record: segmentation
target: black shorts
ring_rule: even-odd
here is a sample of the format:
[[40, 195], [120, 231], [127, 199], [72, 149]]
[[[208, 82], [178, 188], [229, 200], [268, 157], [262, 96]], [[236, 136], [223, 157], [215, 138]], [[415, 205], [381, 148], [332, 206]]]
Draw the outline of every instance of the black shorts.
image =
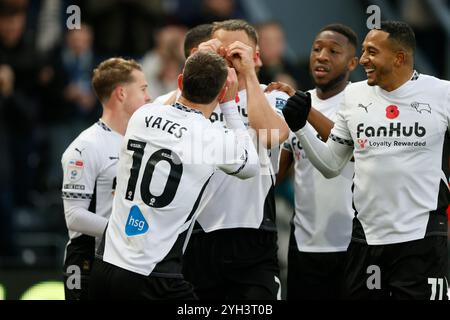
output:
[[[65, 265], [66, 272], [63, 273], [64, 288], [65, 296], [65, 300], [88, 300], [89, 283], [90, 275], [85, 273], [78, 274], [72, 271], [72, 269], [67, 269]], [[72, 272], [67, 272], [67, 270], [71, 271]]]
[[352, 241], [349, 247], [344, 277], [343, 296], [347, 299], [405, 299], [428, 300], [448, 300], [448, 282], [447, 278], [448, 266], [447, 236], [430, 236], [423, 239], [395, 244], [374, 246]]
[[63, 268], [63, 273], [65, 297], [66, 300], [84, 300], [88, 299], [89, 280], [93, 262], [94, 260], [95, 242], [95, 238], [89, 236], [83, 235], [77, 238], [73, 239], [67, 247], [66, 256]]
[[299, 251], [295, 240], [291, 237], [288, 255], [287, 295], [287, 300], [333, 300], [340, 299], [341, 295], [346, 252], [322, 252], [324, 253], [303, 252]]
[[146, 276], [129, 271], [103, 261], [99, 259], [95, 259], [94, 265], [92, 270], [89, 289], [89, 299], [102, 300], [141, 300], [145, 299], [150, 300], [196, 300], [197, 298], [194, 293], [192, 285], [183, 279], [177, 278], [166, 278], [150, 276]]
[[193, 284], [197, 295], [202, 300], [223, 300], [227, 299], [246, 300], [276, 300], [279, 296], [280, 291], [279, 270], [277, 254], [277, 233], [255, 229], [239, 228], [214, 231], [209, 233], [200, 232], [192, 235], [183, 259], [183, 273], [186, 279]]

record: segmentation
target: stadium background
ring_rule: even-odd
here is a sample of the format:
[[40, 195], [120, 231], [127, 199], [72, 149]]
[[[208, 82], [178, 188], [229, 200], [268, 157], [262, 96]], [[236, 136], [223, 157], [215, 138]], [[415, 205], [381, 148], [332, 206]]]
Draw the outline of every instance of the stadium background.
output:
[[[262, 61], [265, 65], [260, 73], [261, 83], [277, 80], [289, 82], [300, 89], [306, 90], [312, 87], [308, 69], [309, 50], [315, 35], [320, 28], [329, 23], [340, 22], [348, 25], [356, 31], [361, 42], [367, 31], [366, 21], [371, 16], [366, 11], [369, 5], [378, 5], [382, 19], [404, 20], [411, 24], [416, 33], [418, 44], [416, 67], [418, 71], [450, 80], [450, 0], [381, 0], [375, 1], [353, 0], [301, 0], [127, 0], [70, 1], [60, 0], [0, 0], [0, 299], [62, 299], [61, 271], [67, 235], [60, 191], [62, 176], [60, 158], [63, 151], [76, 136], [98, 118], [101, 110], [90, 89], [90, 77], [92, 69], [102, 59], [112, 56], [132, 57], [143, 63], [152, 98], [172, 90], [176, 84], [176, 77], [184, 62], [181, 48], [184, 34], [188, 28], [198, 24], [231, 18], [243, 18], [260, 27]], [[279, 254], [283, 280], [285, 276], [289, 223], [292, 213], [293, 193], [291, 181], [286, 181], [277, 190], [277, 209], [279, 232]], [[66, 10], [73, 4], [80, 8], [82, 31], [69, 30], [67, 26], [76, 21], [72, 14], [77, 11]], [[366, 78], [360, 66], [352, 75], [352, 82]]]

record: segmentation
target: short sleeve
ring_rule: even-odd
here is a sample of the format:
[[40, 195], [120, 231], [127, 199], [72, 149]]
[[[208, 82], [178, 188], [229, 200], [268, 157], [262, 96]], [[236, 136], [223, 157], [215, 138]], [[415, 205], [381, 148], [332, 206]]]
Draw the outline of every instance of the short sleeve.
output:
[[96, 180], [100, 170], [101, 166], [98, 159], [97, 152], [92, 144], [91, 144], [86, 141], [74, 141], [64, 153], [62, 157], [63, 178], [62, 195], [63, 199], [91, 199], [94, 191]]

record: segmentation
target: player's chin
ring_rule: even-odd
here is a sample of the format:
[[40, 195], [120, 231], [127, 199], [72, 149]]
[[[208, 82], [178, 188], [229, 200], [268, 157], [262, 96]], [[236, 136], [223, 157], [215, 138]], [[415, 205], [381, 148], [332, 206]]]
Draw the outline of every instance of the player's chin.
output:
[[367, 83], [369, 86], [373, 86], [377, 85], [377, 83], [376, 79], [370, 78], [367, 79]]
[[322, 87], [326, 86], [329, 82], [331, 78], [327, 77], [318, 77], [314, 76], [313, 79], [314, 82], [317, 87]]

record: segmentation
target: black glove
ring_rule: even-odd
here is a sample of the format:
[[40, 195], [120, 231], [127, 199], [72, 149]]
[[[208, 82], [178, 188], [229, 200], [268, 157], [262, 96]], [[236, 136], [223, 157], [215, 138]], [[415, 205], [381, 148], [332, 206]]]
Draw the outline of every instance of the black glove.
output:
[[287, 100], [286, 104], [282, 110], [285, 120], [291, 130], [291, 131], [295, 132], [304, 127], [306, 123], [311, 107], [311, 97], [309, 92], [304, 92], [297, 90], [295, 94]]

